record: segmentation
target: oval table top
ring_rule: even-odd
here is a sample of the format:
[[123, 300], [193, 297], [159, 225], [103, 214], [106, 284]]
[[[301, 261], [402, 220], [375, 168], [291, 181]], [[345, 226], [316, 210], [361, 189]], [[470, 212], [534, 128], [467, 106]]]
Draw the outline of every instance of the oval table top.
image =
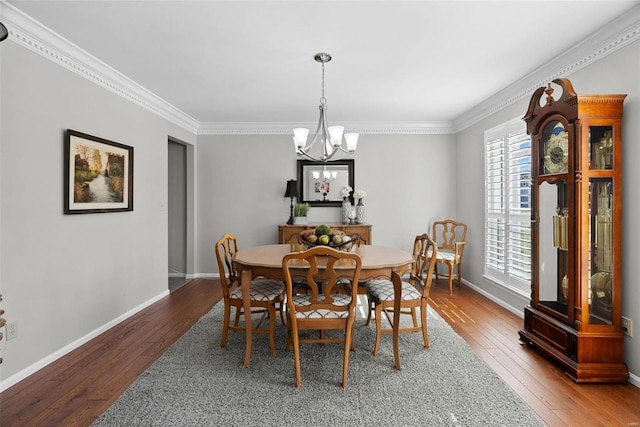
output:
[[[275, 244], [269, 245], [258, 246], [238, 251], [234, 258], [234, 262], [250, 267], [281, 268], [283, 257], [288, 254], [299, 250], [300, 245], [294, 244]], [[374, 245], [362, 245], [353, 249], [352, 252], [358, 253], [361, 257], [362, 261], [362, 270], [373, 269], [395, 268], [407, 265], [414, 261], [411, 253], [400, 249]]]

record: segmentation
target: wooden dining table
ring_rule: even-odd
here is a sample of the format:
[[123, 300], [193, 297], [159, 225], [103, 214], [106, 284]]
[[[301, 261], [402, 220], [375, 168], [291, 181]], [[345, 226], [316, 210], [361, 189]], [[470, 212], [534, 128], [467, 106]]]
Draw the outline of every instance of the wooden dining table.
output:
[[[254, 247], [238, 251], [233, 259], [234, 266], [240, 277], [240, 285], [242, 290], [244, 306], [246, 335], [246, 344], [244, 362], [244, 367], [248, 367], [250, 362], [252, 342], [251, 308], [249, 294], [252, 278], [263, 277], [284, 281], [284, 272], [282, 268], [282, 259], [287, 254], [302, 249], [296, 244], [275, 244]], [[395, 248], [373, 245], [362, 245], [351, 249], [361, 256], [362, 264], [359, 282], [380, 278], [388, 278], [392, 280], [394, 287], [395, 303], [393, 321], [393, 341], [394, 365], [396, 369], [401, 370], [399, 354], [399, 340], [400, 304], [402, 288], [402, 276], [409, 271], [414, 258], [410, 252]]]

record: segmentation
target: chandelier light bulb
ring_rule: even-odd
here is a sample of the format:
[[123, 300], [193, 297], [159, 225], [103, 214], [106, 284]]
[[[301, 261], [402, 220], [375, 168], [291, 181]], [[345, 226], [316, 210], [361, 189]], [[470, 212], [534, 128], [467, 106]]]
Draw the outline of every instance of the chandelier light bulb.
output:
[[293, 139], [296, 147], [298, 149], [303, 148], [305, 147], [309, 131], [309, 129], [305, 128], [295, 128], [294, 130], [293, 128], [294, 135]]
[[328, 128], [328, 129], [330, 136], [331, 143], [333, 147], [337, 147], [341, 145], [344, 128], [343, 126], [332, 126]]
[[344, 134], [345, 142], [346, 140], [347, 151], [351, 152], [355, 152], [356, 151], [359, 134], [355, 133], [346, 133], [348, 134]]

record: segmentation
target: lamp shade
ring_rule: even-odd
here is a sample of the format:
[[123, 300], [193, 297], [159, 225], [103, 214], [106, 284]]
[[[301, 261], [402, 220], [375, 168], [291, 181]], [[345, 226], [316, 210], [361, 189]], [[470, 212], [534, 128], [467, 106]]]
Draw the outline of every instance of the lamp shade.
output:
[[286, 191], [284, 197], [295, 197], [295, 198], [299, 197], [298, 192], [297, 180], [288, 180], [287, 183]]

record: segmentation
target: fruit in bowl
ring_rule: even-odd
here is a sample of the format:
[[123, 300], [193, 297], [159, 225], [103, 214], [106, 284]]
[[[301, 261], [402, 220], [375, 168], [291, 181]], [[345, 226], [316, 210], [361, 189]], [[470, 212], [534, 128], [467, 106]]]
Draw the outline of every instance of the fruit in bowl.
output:
[[298, 235], [299, 243], [309, 248], [320, 245], [334, 247], [332, 248], [343, 250], [350, 250], [352, 245], [350, 236], [346, 235], [345, 231], [333, 230], [330, 226], [322, 224], [316, 227], [315, 229], [305, 230]]
[[307, 230], [303, 230], [300, 234], [305, 240], [309, 238], [311, 235], [315, 235], [315, 229], [305, 229]]
[[315, 231], [315, 235], [319, 237], [323, 235], [329, 236], [333, 234], [333, 232], [330, 226], [326, 225], [323, 224], [316, 227]]

